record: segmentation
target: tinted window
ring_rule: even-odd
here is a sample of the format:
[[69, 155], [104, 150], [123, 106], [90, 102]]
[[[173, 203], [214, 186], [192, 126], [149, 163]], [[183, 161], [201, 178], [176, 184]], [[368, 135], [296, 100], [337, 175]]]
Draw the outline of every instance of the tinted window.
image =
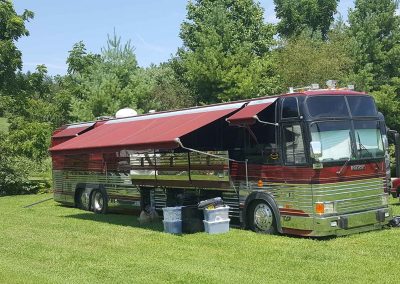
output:
[[376, 107], [374, 101], [371, 97], [365, 96], [348, 96], [347, 99], [349, 104], [350, 110], [353, 116], [376, 116], [377, 112]]
[[283, 102], [282, 109], [282, 118], [289, 118], [298, 117], [298, 106], [297, 99], [293, 97], [289, 97], [291, 98], [285, 98]]
[[314, 117], [345, 117], [349, 115], [344, 96], [312, 96], [307, 99], [307, 105], [310, 115]]
[[302, 133], [300, 125], [296, 124], [295, 125], [285, 126], [283, 130], [284, 131], [283, 135], [284, 141], [284, 152], [286, 164], [302, 164], [306, 163], [303, 139]]

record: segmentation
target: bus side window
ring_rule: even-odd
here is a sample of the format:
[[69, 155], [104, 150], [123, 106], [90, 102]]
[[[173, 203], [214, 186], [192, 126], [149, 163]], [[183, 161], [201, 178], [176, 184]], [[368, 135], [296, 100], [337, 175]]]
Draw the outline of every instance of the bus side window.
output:
[[286, 163], [290, 165], [299, 164], [305, 164], [306, 161], [303, 138], [301, 127], [299, 124], [290, 125], [284, 126], [283, 130], [284, 150], [284, 155]]
[[299, 116], [297, 98], [293, 97], [286, 97], [288, 98], [284, 98], [282, 105], [282, 117], [283, 119], [288, 118], [295, 118]]

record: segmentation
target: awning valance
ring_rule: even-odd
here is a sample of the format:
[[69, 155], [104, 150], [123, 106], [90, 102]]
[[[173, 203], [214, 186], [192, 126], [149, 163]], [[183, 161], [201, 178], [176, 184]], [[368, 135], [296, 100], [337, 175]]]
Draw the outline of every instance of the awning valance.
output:
[[234, 125], [243, 125], [245, 124], [250, 125], [255, 123], [258, 119], [257, 115], [272, 104], [278, 99], [276, 98], [266, 98], [268, 99], [255, 100], [251, 101], [242, 109], [226, 119], [228, 122]]

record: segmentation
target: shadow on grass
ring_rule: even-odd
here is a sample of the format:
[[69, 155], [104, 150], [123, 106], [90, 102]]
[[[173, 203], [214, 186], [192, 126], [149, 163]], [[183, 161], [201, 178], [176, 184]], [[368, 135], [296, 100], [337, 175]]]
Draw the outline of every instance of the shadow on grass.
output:
[[89, 213], [82, 213], [64, 216], [67, 218], [70, 218], [82, 220], [87, 220], [97, 222], [106, 223], [114, 225], [131, 227], [135, 227], [154, 231], [163, 232], [163, 225], [161, 219], [150, 223], [141, 224], [138, 220], [138, 216], [134, 215], [110, 214], [96, 214], [88, 212]]

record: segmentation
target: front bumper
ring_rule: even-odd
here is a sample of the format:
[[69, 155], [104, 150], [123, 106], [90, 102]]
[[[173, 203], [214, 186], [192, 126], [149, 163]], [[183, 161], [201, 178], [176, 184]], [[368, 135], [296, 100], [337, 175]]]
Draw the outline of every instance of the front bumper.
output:
[[354, 213], [336, 215], [327, 217], [319, 216], [315, 216], [314, 221], [314, 229], [310, 236], [323, 236], [336, 235], [338, 236], [345, 235], [373, 230], [380, 229], [389, 222], [392, 217], [391, 211], [388, 207], [372, 210]]

